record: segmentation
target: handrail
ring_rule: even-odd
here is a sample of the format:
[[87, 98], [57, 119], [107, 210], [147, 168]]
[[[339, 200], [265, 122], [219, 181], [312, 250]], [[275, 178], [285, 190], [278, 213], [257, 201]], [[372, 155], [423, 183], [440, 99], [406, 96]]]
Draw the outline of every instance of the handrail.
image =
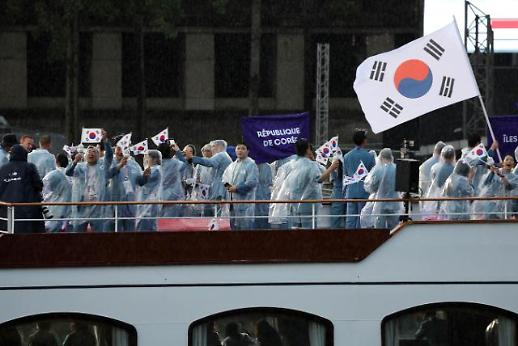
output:
[[181, 200], [170, 201], [166, 200], [161, 201], [157, 200], [153, 201], [121, 201], [75, 202], [39, 202], [23, 203], [19, 202], [13, 203], [4, 202], [0, 201], [0, 206], [8, 207], [37, 206], [93, 206], [98, 205], [103, 206], [126, 205], [183, 205], [187, 204], [196, 205], [216, 205], [239, 204], [283, 204], [336, 203], [389, 202], [410, 202], [415, 203], [422, 202], [445, 201], [499, 201], [518, 200], [518, 196], [507, 196], [505, 197], [451, 197], [419, 198], [414, 197], [406, 198], [390, 198], [370, 199], [366, 198], [358, 199], [327, 199], [305, 200], [199, 200], [195, 201]]

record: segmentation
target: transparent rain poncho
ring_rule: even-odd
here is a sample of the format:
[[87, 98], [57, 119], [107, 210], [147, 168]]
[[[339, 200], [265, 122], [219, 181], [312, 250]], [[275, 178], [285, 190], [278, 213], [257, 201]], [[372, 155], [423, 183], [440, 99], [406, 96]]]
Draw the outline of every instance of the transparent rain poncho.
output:
[[[399, 198], [400, 194], [395, 189], [396, 167], [391, 149], [386, 148], [381, 150], [374, 167], [369, 173], [365, 179], [364, 186], [365, 190], [371, 194], [370, 198], [376, 199]], [[369, 203], [369, 208], [362, 209], [360, 223], [363, 219], [363, 224], [377, 228], [393, 228], [399, 223], [399, 216], [403, 209], [403, 202], [378, 202], [374, 201]]]
[[[436, 198], [441, 197], [445, 182], [453, 172], [455, 165], [455, 149], [450, 145], [446, 145], [441, 151], [440, 161], [431, 167], [431, 177], [432, 179], [430, 187], [426, 195], [427, 198]], [[440, 204], [436, 201], [428, 201], [423, 203], [422, 208], [425, 218], [430, 217], [436, 217], [440, 209]]]
[[[510, 172], [498, 168], [498, 174], [497, 174], [490, 170], [483, 178], [480, 187], [479, 197], [499, 197], [514, 196], [518, 195], [518, 176]], [[478, 200], [473, 202], [472, 209], [473, 219], [478, 220], [502, 219], [509, 215], [512, 212], [514, 203], [512, 201], [496, 200]], [[508, 183], [506, 184], [499, 175], [505, 176]]]
[[[239, 159], [231, 163], [226, 169], [223, 174], [222, 180], [223, 184], [228, 183], [237, 187], [237, 191], [232, 193], [226, 192], [226, 200], [255, 200], [256, 196], [256, 189], [258, 182], [258, 168], [254, 161], [248, 157], [244, 159]], [[238, 218], [231, 218], [231, 223], [232, 229], [250, 229], [254, 227], [255, 205], [251, 203], [245, 203], [230, 205], [230, 215]]]
[[425, 196], [427, 193], [431, 184], [432, 179], [431, 174], [431, 169], [435, 164], [439, 162], [440, 153], [446, 144], [441, 141], [436, 143], [434, 148], [434, 152], [433, 156], [428, 159], [420, 165], [419, 170], [419, 191], [421, 196]]
[[[474, 194], [474, 189], [468, 178], [471, 168], [468, 164], [460, 160], [456, 165], [454, 171], [446, 181], [444, 185], [442, 196], [445, 197], [472, 197]], [[441, 205], [441, 213], [446, 218], [450, 220], [466, 220], [470, 218], [470, 209], [471, 201], [461, 200], [457, 201], [444, 201]]]
[[[72, 186], [71, 184], [65, 175], [64, 168], [59, 168], [49, 172], [43, 179], [44, 188], [43, 189], [43, 202], [71, 202]], [[62, 206], [47, 206], [53, 216], [54, 219], [65, 218], [69, 217], [71, 211], [71, 207], [67, 205]], [[51, 232], [57, 232], [64, 228], [66, 221], [59, 221], [47, 220], [45, 223], [45, 228]]]
[[[282, 185], [277, 195], [275, 196], [277, 200], [314, 200], [322, 198], [322, 193], [320, 179], [322, 173], [318, 163], [305, 157], [298, 157], [289, 163], [282, 166], [281, 170], [286, 166], [290, 167], [288, 173], [283, 180]], [[283, 218], [289, 216], [288, 221], [289, 224], [297, 227], [308, 228], [312, 226], [311, 214], [317, 215], [319, 205], [310, 203], [293, 203], [283, 206], [278, 206], [278, 217]]]

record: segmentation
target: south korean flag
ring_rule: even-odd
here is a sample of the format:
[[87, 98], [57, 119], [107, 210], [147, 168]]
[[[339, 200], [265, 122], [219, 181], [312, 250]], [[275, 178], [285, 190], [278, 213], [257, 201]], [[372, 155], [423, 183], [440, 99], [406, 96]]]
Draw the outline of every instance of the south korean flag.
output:
[[100, 128], [83, 128], [82, 130], [81, 143], [90, 144], [96, 144], [101, 142], [102, 140], [102, 129]]
[[123, 151], [127, 150], [130, 147], [131, 143], [131, 139], [132, 133], [128, 133], [122, 137], [121, 138], [116, 144], [116, 146], [120, 147]]
[[479, 90], [467, 55], [456, 24], [455, 20], [447, 26], [426, 36], [413, 41], [397, 49], [368, 58], [357, 68], [354, 89], [357, 95], [363, 111], [374, 133], [379, 133], [432, 111], [479, 95]]

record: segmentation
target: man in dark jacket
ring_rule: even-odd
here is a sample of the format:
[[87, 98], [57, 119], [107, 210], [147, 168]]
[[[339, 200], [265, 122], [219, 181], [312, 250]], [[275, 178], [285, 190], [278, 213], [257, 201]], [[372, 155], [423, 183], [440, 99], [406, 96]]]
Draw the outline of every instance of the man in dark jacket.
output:
[[[0, 201], [16, 203], [25, 202], [41, 202], [41, 193], [43, 185], [36, 168], [33, 164], [27, 162], [27, 151], [20, 145], [14, 145], [10, 151], [10, 158], [9, 162], [0, 168]], [[25, 206], [21, 207], [15, 207], [15, 219], [38, 219], [38, 221], [16, 221], [14, 229], [15, 233], [33, 233], [44, 232], [44, 224], [42, 216], [42, 208], [39, 206]], [[2, 221], [0, 225], [2, 225], [1, 229], [6, 230], [7, 226], [5, 221]], [[7, 215], [5, 206], [0, 214], [3, 216]]]

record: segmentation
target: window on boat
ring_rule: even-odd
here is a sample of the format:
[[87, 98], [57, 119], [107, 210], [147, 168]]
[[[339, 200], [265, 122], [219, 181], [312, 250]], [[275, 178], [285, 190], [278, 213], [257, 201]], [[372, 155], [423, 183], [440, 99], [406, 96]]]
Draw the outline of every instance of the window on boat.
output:
[[228, 311], [207, 317], [192, 323], [189, 329], [189, 346], [298, 346], [333, 346], [333, 327], [330, 321], [320, 317], [298, 311], [273, 308], [253, 308]]
[[7, 322], [0, 325], [0, 346], [102, 346], [136, 346], [137, 335], [136, 330], [133, 326], [122, 322], [103, 317], [83, 314], [53, 313], [47, 314], [29, 316]]
[[516, 324], [518, 316], [510, 312], [485, 305], [466, 303], [449, 303], [447, 304], [436, 304], [417, 307], [394, 314], [385, 318], [382, 324], [383, 346], [455, 346], [459, 345], [482, 346], [517, 346]]

